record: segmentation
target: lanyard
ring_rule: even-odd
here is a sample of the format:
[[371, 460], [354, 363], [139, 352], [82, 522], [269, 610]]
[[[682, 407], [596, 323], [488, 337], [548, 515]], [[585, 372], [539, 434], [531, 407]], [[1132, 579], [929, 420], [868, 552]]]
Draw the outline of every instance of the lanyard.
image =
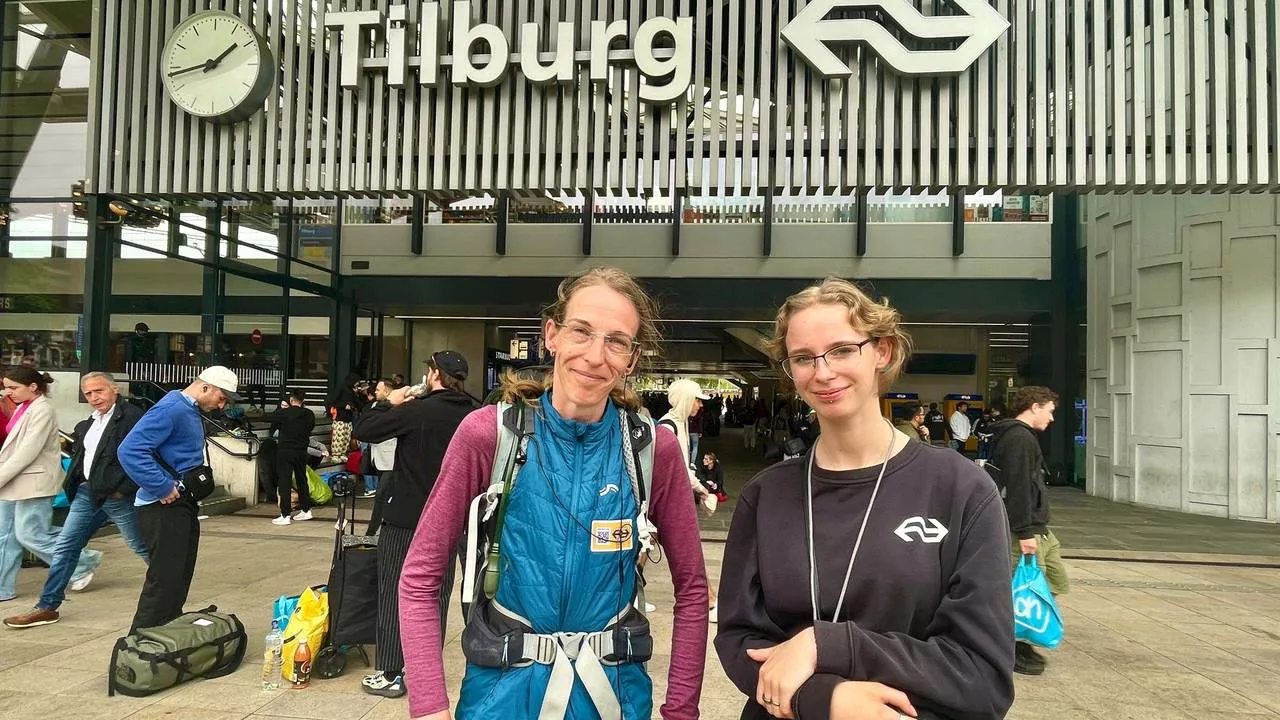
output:
[[[836, 608], [830, 622], [837, 622], [846, 596], [851, 575], [870, 516], [883, 479], [896, 437], [896, 433], [890, 425], [891, 433], [889, 443], [866, 511], [855, 541]], [[814, 626], [819, 622], [819, 596], [814, 535], [812, 473], [816, 446], [809, 453], [806, 470], [807, 511], [806, 517], [811, 585], [811, 597]]]

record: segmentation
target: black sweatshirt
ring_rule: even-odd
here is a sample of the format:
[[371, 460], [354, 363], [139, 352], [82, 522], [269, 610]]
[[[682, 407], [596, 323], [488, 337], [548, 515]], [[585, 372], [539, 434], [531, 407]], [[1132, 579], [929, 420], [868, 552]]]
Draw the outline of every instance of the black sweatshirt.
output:
[[[1014, 647], [1008, 526], [996, 486], [980, 468], [953, 451], [912, 440], [889, 462], [859, 552], [839, 622], [831, 622], [856, 537], [881, 466], [838, 472], [813, 468], [814, 516], [820, 620], [815, 627], [818, 655], [817, 673], [794, 695], [792, 710], [798, 720], [827, 720], [834, 687], [845, 680], [879, 682], [906, 693], [922, 717], [968, 720], [1002, 719], [1013, 702]], [[719, 590], [719, 629], [714, 643], [727, 675], [748, 698], [741, 718], [767, 720], [771, 717], [755, 700], [760, 665], [746, 656], [746, 649], [775, 646], [813, 625], [806, 523], [805, 456], [768, 467], [744, 488], [729, 530]]]
[[989, 464], [994, 466], [1003, 486], [1006, 509], [1012, 534], [1019, 540], [1029, 539], [1038, 534], [1045, 534], [1050, 517], [1045, 479], [1043, 452], [1035, 432], [1031, 427], [1016, 418], [993, 423], [990, 428], [993, 435]]
[[286, 453], [301, 454], [306, 453], [316, 421], [313, 411], [303, 406], [290, 406], [285, 408], [281, 408], [265, 416], [264, 419], [271, 422], [271, 432], [280, 431], [277, 440], [278, 451]]
[[394, 407], [383, 403], [372, 405], [359, 415], [353, 427], [353, 435], [361, 442], [376, 443], [398, 437], [394, 465], [396, 478], [390, 494], [384, 500], [383, 521], [390, 525], [411, 530], [415, 529], [436, 480], [444, 454], [458, 426], [477, 406], [471, 397], [459, 391], [443, 389]]

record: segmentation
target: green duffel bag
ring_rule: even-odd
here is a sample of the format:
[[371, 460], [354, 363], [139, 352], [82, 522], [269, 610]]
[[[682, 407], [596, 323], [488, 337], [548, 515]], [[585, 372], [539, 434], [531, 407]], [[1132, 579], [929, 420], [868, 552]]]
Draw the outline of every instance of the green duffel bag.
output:
[[108, 677], [109, 695], [120, 694], [137, 697], [151, 695], [195, 678], [214, 678], [234, 673], [243, 659], [248, 644], [244, 627], [235, 615], [216, 612], [216, 605], [203, 610], [185, 613], [166, 625], [139, 629], [133, 634], [119, 639], [113, 650]]

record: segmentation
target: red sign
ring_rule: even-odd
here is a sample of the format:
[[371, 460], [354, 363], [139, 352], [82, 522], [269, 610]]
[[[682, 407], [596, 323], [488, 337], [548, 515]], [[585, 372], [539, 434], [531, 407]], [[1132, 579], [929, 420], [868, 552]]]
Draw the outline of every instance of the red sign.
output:
[[255, 328], [251, 334], [251, 342], [256, 345], [261, 344], [262, 342], [262, 334], [260, 330]]

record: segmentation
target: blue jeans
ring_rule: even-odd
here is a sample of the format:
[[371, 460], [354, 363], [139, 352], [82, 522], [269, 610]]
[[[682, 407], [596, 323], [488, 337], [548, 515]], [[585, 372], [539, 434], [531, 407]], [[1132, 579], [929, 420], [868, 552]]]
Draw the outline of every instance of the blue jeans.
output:
[[[52, 529], [52, 497], [16, 501], [0, 501], [0, 600], [8, 600], [16, 596], [16, 582], [22, 559], [22, 547], [28, 549], [47, 564], [52, 565], [59, 534]], [[85, 549], [79, 553], [73, 579], [77, 579], [93, 571], [101, 563], [101, 552]]]
[[115, 524], [127, 545], [145, 561], [149, 561], [149, 554], [138, 525], [138, 514], [131, 497], [108, 499], [99, 507], [95, 506], [88, 485], [81, 485], [72, 502], [57, 543], [47, 580], [37, 607], [41, 609], [56, 610], [64, 600], [67, 586], [71, 580], [76, 561], [92, 536], [108, 519]]
[[698, 454], [699, 450], [700, 433], [689, 433], [689, 454], [690, 464], [696, 467], [701, 467], [701, 460]]

